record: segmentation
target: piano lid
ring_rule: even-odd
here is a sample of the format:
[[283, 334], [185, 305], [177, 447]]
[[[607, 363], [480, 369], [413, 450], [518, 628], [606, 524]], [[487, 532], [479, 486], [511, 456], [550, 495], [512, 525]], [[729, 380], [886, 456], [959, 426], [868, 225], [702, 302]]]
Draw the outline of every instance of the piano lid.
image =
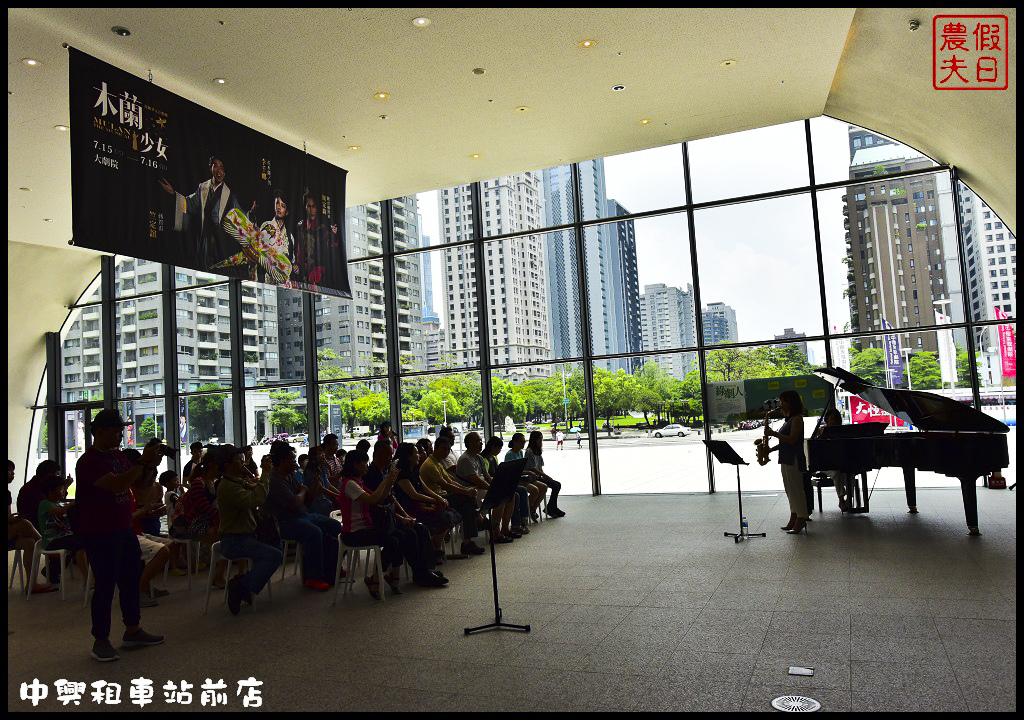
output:
[[889, 413], [925, 431], [954, 431], [996, 433], [1008, 433], [1009, 429], [1005, 424], [966, 404], [937, 394], [922, 391], [884, 388], [875, 386], [843, 369], [826, 367], [817, 369], [815, 373], [837, 387], [856, 395]]

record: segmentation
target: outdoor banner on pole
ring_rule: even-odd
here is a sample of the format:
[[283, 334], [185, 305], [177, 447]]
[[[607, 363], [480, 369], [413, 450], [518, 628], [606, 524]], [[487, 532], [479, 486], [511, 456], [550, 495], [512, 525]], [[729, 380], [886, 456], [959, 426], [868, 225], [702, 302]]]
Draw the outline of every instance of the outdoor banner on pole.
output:
[[[886, 366], [886, 371], [890, 382], [890, 386], [897, 386], [903, 383], [903, 362], [898, 335], [894, 333], [884, 335], [884, 343]], [[882, 323], [883, 329], [890, 330], [894, 329], [890, 323], [883, 318]]]
[[[851, 365], [850, 352], [850, 340], [847, 338], [840, 338], [831, 341], [832, 356], [833, 366], [845, 370], [849, 370]], [[836, 326], [835, 325], [832, 329], [835, 334], [840, 332]]]
[[[70, 52], [70, 135], [73, 245], [277, 286], [350, 298], [344, 219], [346, 171], [295, 148], [72, 48]], [[258, 96], [251, 98], [254, 112], [271, 99]]]
[[[1001, 366], [1001, 373], [1003, 378], [1015, 378], [1016, 374], [1015, 335], [1012, 325], [998, 325], [998, 331]], [[995, 315], [997, 320], [1007, 320], [1011, 319], [1000, 308], [995, 307]]]
[[[937, 331], [938, 355], [938, 360], [940, 367], [941, 380], [943, 384], [949, 383], [954, 387], [957, 379], [956, 351], [953, 336], [953, 331], [950, 329]], [[937, 325], [950, 325], [950, 318], [935, 309], [935, 320]]]

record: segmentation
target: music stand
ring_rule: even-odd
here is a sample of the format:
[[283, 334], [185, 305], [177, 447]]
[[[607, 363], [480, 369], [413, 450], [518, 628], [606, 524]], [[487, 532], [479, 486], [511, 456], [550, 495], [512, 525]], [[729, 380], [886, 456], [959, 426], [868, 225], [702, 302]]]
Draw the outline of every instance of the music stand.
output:
[[743, 526], [742, 499], [739, 468], [740, 465], [748, 465], [726, 441], [704, 440], [703, 443], [709, 448], [716, 459], [723, 464], [731, 464], [736, 466], [737, 478], [737, 488], [739, 523], [739, 533], [724, 532], [724, 537], [733, 537], [736, 544], [749, 537], [766, 537], [766, 533], [750, 533]]
[[502, 622], [502, 611], [499, 604], [494, 535], [496, 529], [500, 523], [500, 518], [496, 521], [492, 514], [494, 508], [512, 499], [526, 465], [525, 458], [500, 464], [484, 499], [481, 510], [486, 511], [490, 524], [490, 548], [495, 618], [494, 622], [464, 630], [465, 636], [476, 632], [494, 629], [503, 629], [530, 632], [530, 625], [516, 625]]

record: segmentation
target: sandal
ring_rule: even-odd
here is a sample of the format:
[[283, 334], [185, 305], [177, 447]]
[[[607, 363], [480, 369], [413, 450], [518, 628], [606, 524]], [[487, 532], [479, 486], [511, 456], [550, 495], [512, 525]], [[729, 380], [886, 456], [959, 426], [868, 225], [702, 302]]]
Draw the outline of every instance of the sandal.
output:
[[385, 579], [392, 593], [398, 595], [403, 594], [403, 593], [399, 586], [400, 578], [392, 578], [385, 575]]
[[364, 581], [368, 589], [370, 596], [375, 600], [381, 600], [381, 596], [379, 590], [379, 582], [371, 579], [370, 577], [365, 577]]

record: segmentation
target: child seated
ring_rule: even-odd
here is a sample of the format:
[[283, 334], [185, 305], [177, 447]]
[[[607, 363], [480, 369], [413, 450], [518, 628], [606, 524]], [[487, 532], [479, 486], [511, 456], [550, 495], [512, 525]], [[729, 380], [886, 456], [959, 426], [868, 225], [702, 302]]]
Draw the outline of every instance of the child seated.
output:
[[82, 541], [72, 530], [67, 518], [67, 513], [72, 504], [64, 504], [67, 491], [66, 479], [59, 476], [45, 478], [42, 488], [45, 499], [40, 502], [38, 520], [41, 533], [41, 549], [46, 550], [64, 550], [73, 555], [82, 574], [83, 584], [88, 574], [88, 564]]

